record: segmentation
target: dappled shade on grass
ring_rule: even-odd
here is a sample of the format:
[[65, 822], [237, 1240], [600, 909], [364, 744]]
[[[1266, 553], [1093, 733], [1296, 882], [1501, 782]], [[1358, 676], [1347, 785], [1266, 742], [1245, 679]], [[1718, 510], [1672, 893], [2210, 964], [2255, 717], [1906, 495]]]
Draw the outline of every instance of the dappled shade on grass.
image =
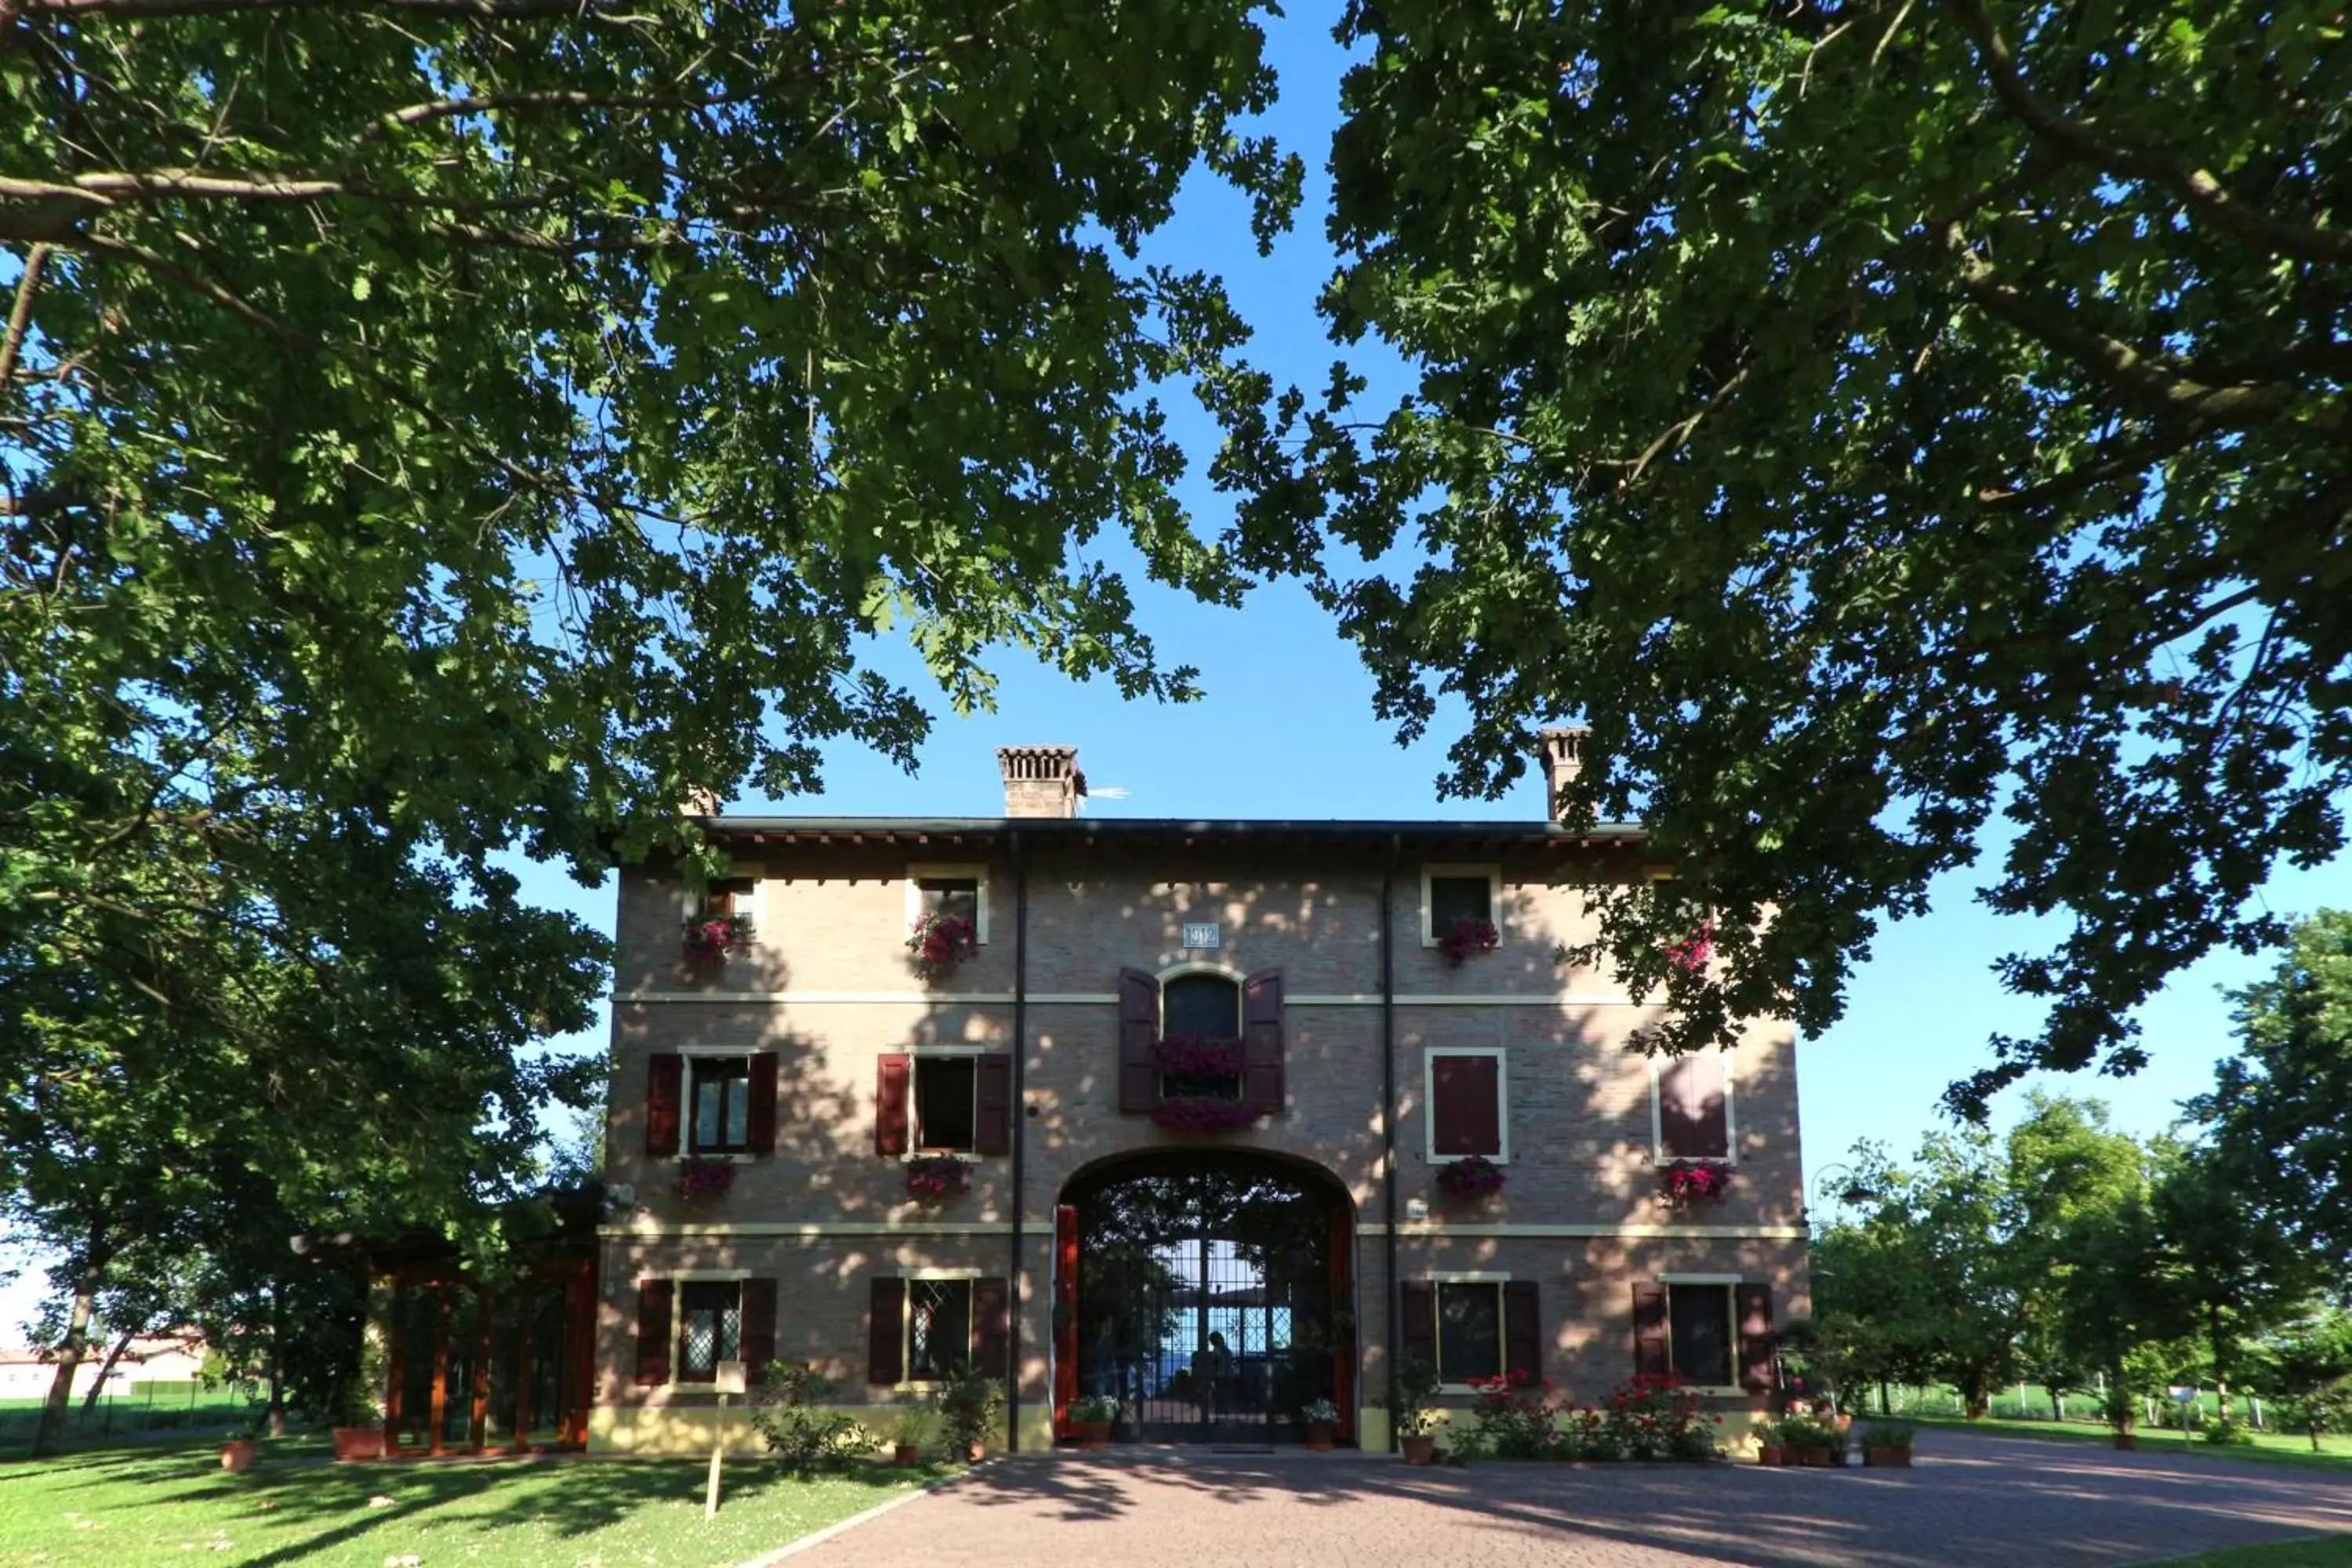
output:
[[834, 1476], [792, 1479], [763, 1460], [730, 1459], [723, 1506], [716, 1521], [702, 1518], [703, 1460], [562, 1459], [343, 1465], [323, 1463], [316, 1444], [267, 1444], [261, 1467], [240, 1476], [222, 1471], [212, 1446], [98, 1453], [0, 1468], [0, 1563], [128, 1568], [189, 1562], [192, 1550], [215, 1564], [379, 1568], [387, 1559], [414, 1555], [425, 1564], [456, 1560], [557, 1565], [599, 1561], [694, 1568], [737, 1563], [867, 1509], [920, 1483], [924, 1473], [865, 1465]]

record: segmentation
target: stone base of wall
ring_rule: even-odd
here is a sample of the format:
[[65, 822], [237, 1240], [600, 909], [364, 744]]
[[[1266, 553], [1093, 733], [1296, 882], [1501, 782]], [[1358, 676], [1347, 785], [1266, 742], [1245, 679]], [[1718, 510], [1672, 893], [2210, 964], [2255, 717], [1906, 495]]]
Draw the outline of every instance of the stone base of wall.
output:
[[[707, 1457], [711, 1451], [722, 1413], [711, 1406], [684, 1407], [600, 1405], [589, 1412], [589, 1452], [653, 1457]], [[732, 1406], [724, 1412], [726, 1453], [763, 1458], [766, 1447], [743, 1408]], [[1024, 1406], [1020, 1420], [1023, 1452], [1052, 1449], [1051, 1412]], [[870, 1405], [841, 1405], [830, 1407], [862, 1423], [874, 1434], [877, 1454], [888, 1452], [889, 1431], [875, 1423], [886, 1408]], [[1002, 1448], [1002, 1432], [991, 1448]]]

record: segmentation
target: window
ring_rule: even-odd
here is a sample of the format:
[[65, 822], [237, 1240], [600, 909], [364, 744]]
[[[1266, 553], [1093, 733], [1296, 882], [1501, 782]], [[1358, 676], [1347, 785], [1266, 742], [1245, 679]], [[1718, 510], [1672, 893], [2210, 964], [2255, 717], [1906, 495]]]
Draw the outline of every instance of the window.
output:
[[689, 1059], [691, 1120], [688, 1152], [696, 1153], [732, 1153], [748, 1152], [751, 1142], [751, 1061], [747, 1057], [696, 1057]]
[[1442, 1383], [1458, 1384], [1499, 1374], [1503, 1369], [1503, 1284], [1498, 1281], [1440, 1282], [1437, 1291], [1437, 1363]]
[[975, 941], [983, 944], [989, 940], [985, 868], [979, 866], [909, 866], [907, 876], [907, 921], [910, 929], [927, 916], [954, 917], [968, 921], [972, 927]]
[[1731, 1123], [1727, 1056], [1720, 1050], [1703, 1050], [1692, 1055], [1654, 1062], [1654, 1106], [1657, 1154], [1662, 1159], [1729, 1160], [1731, 1156]]
[[906, 1375], [910, 1382], [942, 1381], [968, 1363], [971, 1353], [972, 1280], [967, 1279], [915, 1279], [908, 1289]]
[[741, 1284], [735, 1281], [687, 1281], [679, 1290], [679, 1326], [677, 1381], [688, 1384], [715, 1382], [719, 1362], [741, 1358]]
[[1685, 1383], [1716, 1387], [1730, 1386], [1734, 1382], [1733, 1359], [1737, 1340], [1733, 1286], [1728, 1284], [1669, 1282], [1667, 1286], [1670, 1371]]
[[971, 1152], [976, 1148], [976, 1082], [978, 1059], [972, 1056], [941, 1057], [918, 1055], [913, 1063], [914, 1111], [914, 1147], [921, 1152]]
[[[1190, 1037], [1198, 1041], [1238, 1042], [1243, 1035], [1242, 988], [1236, 981], [1221, 973], [1199, 973], [1176, 975], [1164, 984], [1161, 994], [1162, 1037]], [[1163, 1098], [1208, 1098], [1239, 1100], [1243, 1093], [1243, 1076], [1237, 1046], [1226, 1046], [1233, 1070], [1214, 1071], [1215, 1063], [1164, 1060], [1160, 1091]]]
[[1423, 945], [1434, 947], [1464, 920], [1497, 924], [1500, 877], [1498, 868], [1488, 866], [1430, 866], [1423, 869]]
[[1503, 1163], [1507, 1162], [1507, 1105], [1504, 1052], [1500, 1049], [1440, 1047], [1425, 1052], [1427, 1158], [1433, 1163], [1478, 1154]]

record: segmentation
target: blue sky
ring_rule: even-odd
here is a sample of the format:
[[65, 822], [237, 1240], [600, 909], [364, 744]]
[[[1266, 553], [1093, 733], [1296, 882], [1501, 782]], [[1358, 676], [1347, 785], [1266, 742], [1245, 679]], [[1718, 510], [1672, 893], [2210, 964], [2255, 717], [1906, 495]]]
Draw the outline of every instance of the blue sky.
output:
[[[1108, 685], [1075, 686], [1010, 650], [999, 658], [999, 711], [964, 721], [942, 714], [913, 778], [854, 745], [828, 748], [824, 793], [786, 801], [733, 800], [730, 808], [867, 815], [995, 815], [1002, 807], [992, 749], [1013, 743], [1076, 743], [1092, 784], [1127, 790], [1125, 799], [1094, 801], [1095, 815], [1396, 818], [1450, 816], [1530, 819], [1542, 814], [1541, 785], [1527, 779], [1501, 802], [1439, 802], [1434, 786], [1453, 730], [1444, 708], [1428, 741], [1404, 748], [1371, 716], [1371, 680], [1324, 615], [1293, 584], [1265, 588], [1238, 611], [1208, 608], [1131, 577], [1139, 619], [1167, 661], [1199, 666], [1206, 700], [1180, 709], [1124, 703]], [[2057, 926], [1994, 917], [1970, 900], [1975, 879], [1960, 873], [1936, 885], [1931, 915], [1885, 930], [1856, 976], [1846, 1017], [1798, 1048], [1808, 1172], [1837, 1161], [1857, 1138], [1881, 1139], [1905, 1151], [1939, 1121], [1937, 1100], [1947, 1083], [1988, 1061], [1988, 1036], [2034, 1031], [2036, 1010], [2000, 991], [1987, 966], [2002, 952], [2048, 942]], [[1243, 317], [1260, 328], [1250, 356], [1282, 380], [1319, 388], [1338, 351], [1326, 341], [1312, 306], [1337, 262], [1323, 237], [1323, 167], [1347, 58], [1330, 37], [1336, 5], [1302, 5], [1267, 24], [1284, 100], [1264, 126], [1307, 160], [1307, 199], [1294, 228], [1265, 259], [1256, 256], [1244, 204], [1202, 180], [1189, 187], [1177, 221], [1150, 247], [1145, 259], [1223, 272]], [[2130, 1080], [2076, 1075], [2049, 1087], [2107, 1100], [2124, 1127], [2152, 1133], [2171, 1122], [2179, 1100], [2209, 1086], [2213, 1061], [2231, 1046], [2227, 1005], [2218, 991], [2258, 978], [2272, 960], [2218, 953], [2179, 976], [2142, 1014], [2153, 1066]], [[2352, 903], [2352, 858], [2308, 872], [2281, 871], [2265, 900], [2283, 911]], [[520, 866], [528, 895], [611, 933], [612, 891], [583, 889], [550, 868]], [[40, 1294], [37, 1277], [0, 1289], [0, 1339], [10, 1339]], [[922, 670], [901, 643], [884, 641], [871, 649], [877, 667], [924, 691]], [[1215, 532], [1230, 516], [1225, 500], [1197, 478], [1186, 493], [1202, 530]], [[1396, 363], [1360, 344], [1348, 355], [1379, 392], [1400, 385]], [[1192, 437], [1196, 471], [1208, 458], [1203, 422], [1181, 416], [1181, 395], [1171, 399], [1176, 432]], [[1107, 540], [1088, 553], [1117, 565], [1131, 556]], [[2023, 1093], [2011, 1090], [1996, 1117], [2013, 1116]], [[601, 1051], [602, 1030], [569, 1044]]]

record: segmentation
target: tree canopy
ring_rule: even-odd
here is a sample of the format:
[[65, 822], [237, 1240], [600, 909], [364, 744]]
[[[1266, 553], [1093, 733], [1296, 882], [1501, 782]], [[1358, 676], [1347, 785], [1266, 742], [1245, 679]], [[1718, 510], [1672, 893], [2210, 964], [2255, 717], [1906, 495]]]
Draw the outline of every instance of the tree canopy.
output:
[[[1379, 710], [1415, 737], [1452, 701], [1466, 715], [1445, 788], [1491, 794], [1519, 774], [1539, 723], [1578, 716], [1594, 742], [1565, 803], [1576, 820], [1642, 816], [1683, 877], [1675, 900], [1610, 894], [1602, 934], [1624, 969], [1677, 1003], [1671, 1049], [1728, 1040], [1737, 1017], [1769, 1011], [1824, 1027], [1883, 920], [1923, 913], [1930, 880], [2011, 834], [1989, 903], [2072, 922], [2054, 949], [2004, 960], [2001, 981], [2046, 1005], [2043, 1026], [1951, 1090], [1965, 1113], [2032, 1068], [2132, 1070], [2144, 1059], [2132, 1011], [2200, 953], [2278, 941], [2283, 924], [2247, 900], [2279, 864], [2315, 865], [2344, 846], [2343, 792], [2352, 781], [2352, 342], [2351, 42], [2333, 5], [2189, 1], [2064, 8], [2030, 0], [1727, 0], [1705, 8], [1583, 0], [1540, 10], [1428, 0], [1357, 0], [1340, 32], [1369, 53], [1346, 77], [1330, 226], [1345, 261], [1324, 302], [1337, 338], [1375, 337], [1406, 356], [1417, 380], [1394, 406], [1370, 405], [1343, 366], [1322, 403], [1294, 395], [1224, 459], [1261, 563], [1277, 566], [1318, 521], [1336, 542], [1319, 585], [1377, 677]], [[1698, 904], [1716, 912], [1717, 973], [1678, 976], [1664, 956]]]

